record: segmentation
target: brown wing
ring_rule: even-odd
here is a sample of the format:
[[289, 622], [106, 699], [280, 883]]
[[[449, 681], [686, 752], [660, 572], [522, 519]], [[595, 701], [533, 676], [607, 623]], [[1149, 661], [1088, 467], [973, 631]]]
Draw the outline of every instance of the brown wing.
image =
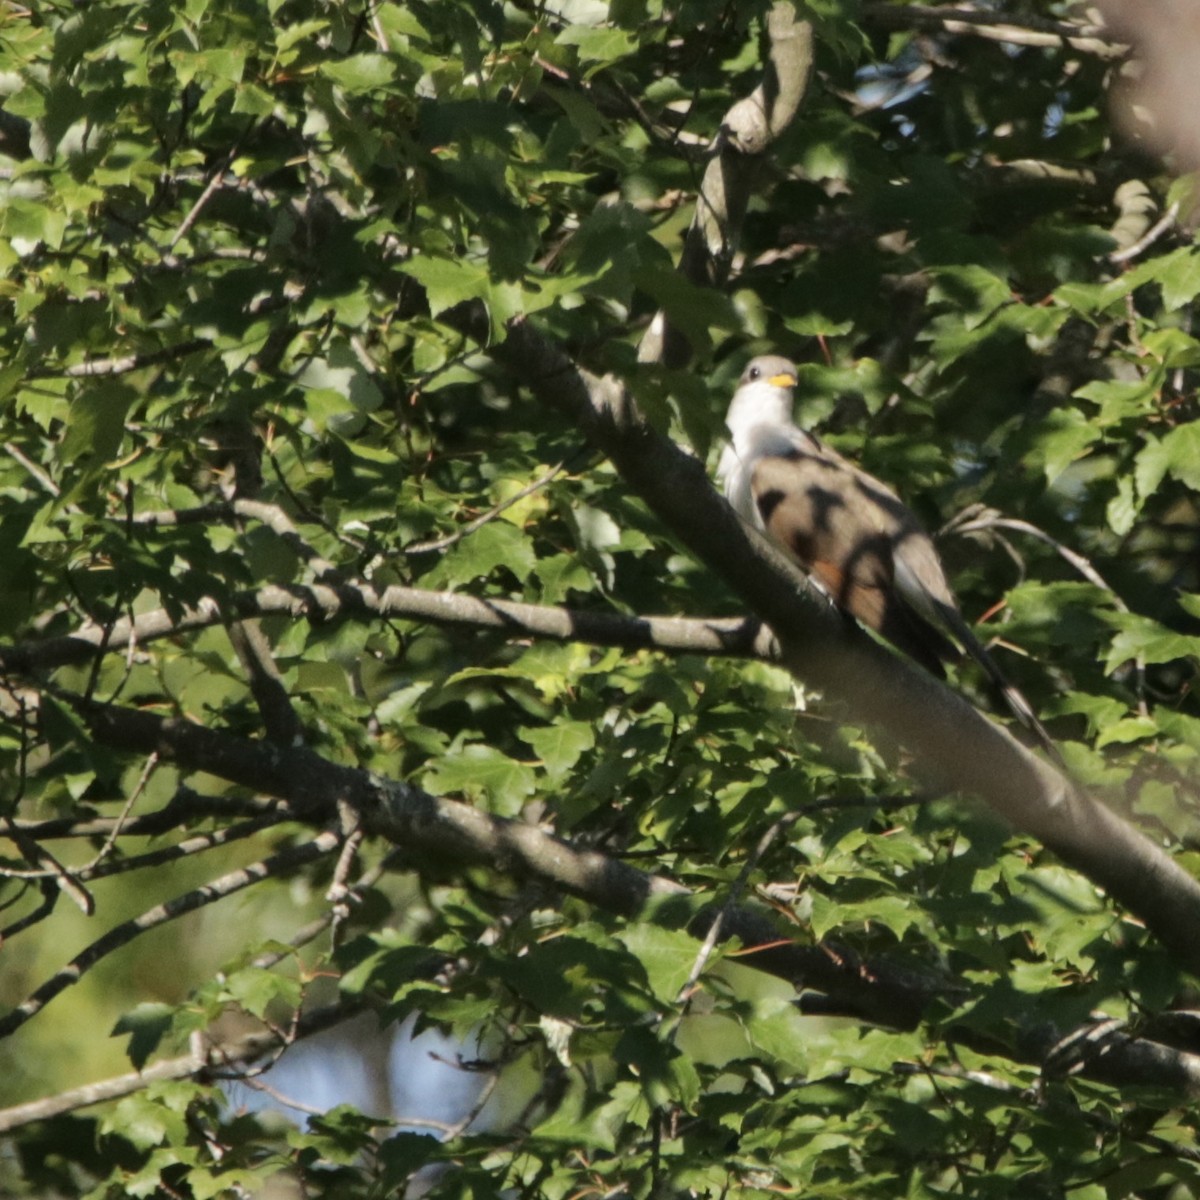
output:
[[[928, 540], [911, 514], [889, 490], [826, 451], [797, 449], [787, 456], [763, 456], [751, 472], [754, 497], [766, 531], [819, 581], [840, 608], [880, 634], [939, 677], [945, 675], [940, 662], [958, 657], [954, 645], [905, 602], [895, 583], [895, 555]], [[938, 580], [945, 586], [938, 565]]]

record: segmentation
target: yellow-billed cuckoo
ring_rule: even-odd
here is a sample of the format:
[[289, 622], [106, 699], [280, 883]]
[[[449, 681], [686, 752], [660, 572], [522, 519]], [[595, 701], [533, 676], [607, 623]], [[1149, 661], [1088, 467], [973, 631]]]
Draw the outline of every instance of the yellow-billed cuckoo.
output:
[[746, 365], [725, 421], [731, 436], [718, 468], [727, 498], [740, 516], [780, 546], [841, 609], [891, 642], [938, 677], [944, 678], [943, 662], [960, 658], [959, 645], [985, 670], [1019, 720], [1031, 730], [1058, 762], [1057, 749], [1022, 694], [1009, 683], [963, 619], [932, 541], [913, 514], [891, 490], [793, 423], [792, 416], [797, 375], [795, 365], [780, 356], [759, 356]]

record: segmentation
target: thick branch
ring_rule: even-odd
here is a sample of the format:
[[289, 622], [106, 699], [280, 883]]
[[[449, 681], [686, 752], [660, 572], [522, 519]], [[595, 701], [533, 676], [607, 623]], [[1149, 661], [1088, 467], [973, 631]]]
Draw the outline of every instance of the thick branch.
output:
[[[747, 906], [710, 907], [695, 915], [690, 892], [671, 880], [647, 874], [598, 852], [581, 850], [526, 823], [491, 816], [459, 802], [434, 797], [420, 789], [326, 761], [308, 750], [248, 742], [184, 721], [82, 701], [78, 707], [99, 742], [140, 753], [157, 752], [160, 757], [287, 799], [292, 808], [316, 821], [330, 818], [340, 801], [348, 803], [362, 815], [364, 829], [391, 842], [432, 868], [441, 862], [454, 870], [483, 865], [517, 878], [544, 882], [621, 916], [638, 916], [654, 900], [656, 920], [684, 920], [698, 938], [721, 913], [721, 938], [736, 938], [747, 948], [738, 961], [786, 979], [799, 990], [825, 993], [824, 1009], [893, 1027], [913, 1028], [932, 999], [951, 996], [958, 989], [951, 980], [880, 961], [866, 962], [834, 944], [803, 946], [790, 943], [770, 917]], [[1082, 1074], [1114, 1082], [1152, 1082], [1200, 1095], [1200, 1058], [1122, 1035], [1107, 1039], [1102, 1052], [1081, 1061]], [[1064, 1043], [1060, 1032], [1044, 1025], [1022, 1033], [1015, 1051], [1020, 1058], [1035, 1062]], [[976, 1035], [964, 1029], [959, 1040], [972, 1042]]]
[[[520, 879], [536, 879], [621, 915], [636, 916], [652, 899], [678, 898], [681, 921], [691, 914], [687, 890], [665, 878], [650, 876], [604, 854], [579, 850], [527, 823], [490, 816], [458, 801], [436, 798], [418, 788], [334, 764], [306, 749], [243, 741], [193, 723], [81, 700], [77, 706], [98, 742], [137, 753], [157, 752], [159, 757], [287, 800], [299, 818], [321, 824], [335, 817], [338, 803], [347, 803], [362, 815], [364, 830], [389, 841], [430, 865], [440, 862], [453, 869], [483, 865]], [[746, 960], [799, 986], [818, 989], [839, 999], [844, 1010], [880, 1024], [912, 1026], [929, 1000], [947, 986], [905, 970], [865, 965], [850, 953], [828, 947], [780, 945], [780, 930], [770, 919], [749, 909], [734, 909], [724, 920], [723, 935], [737, 937], [747, 946], [770, 946]]]
[[[810, 78], [813, 59], [812, 25], [798, 18], [796, 6], [787, 0], [774, 4], [765, 22], [768, 48], [763, 80], [750, 95], [737, 101], [727, 113], [710, 149], [710, 157], [699, 189], [693, 221], [687, 233], [678, 271], [694, 285], [720, 288], [727, 278], [762, 154], [790, 124], [798, 112]], [[639, 347], [639, 359], [678, 367], [686, 362], [693, 351], [682, 334], [671, 325], [664, 311], [658, 313]]]
[[980, 796], [1010, 823], [1033, 834], [1134, 913], [1193, 970], [1200, 970], [1200, 884], [1150, 841], [1038, 759], [932, 676], [883, 649], [805, 589], [793, 567], [760, 536], [749, 534], [709, 482], [702, 464], [647, 424], [616, 379], [595, 377], [575, 366], [562, 351], [523, 321], [516, 321], [506, 341], [492, 351], [546, 403], [562, 410], [614, 462], [624, 479], [678, 538], [723, 579], [776, 632], [784, 661], [800, 679], [845, 702], [856, 718], [890, 733], [916, 755], [918, 765], [953, 789]]

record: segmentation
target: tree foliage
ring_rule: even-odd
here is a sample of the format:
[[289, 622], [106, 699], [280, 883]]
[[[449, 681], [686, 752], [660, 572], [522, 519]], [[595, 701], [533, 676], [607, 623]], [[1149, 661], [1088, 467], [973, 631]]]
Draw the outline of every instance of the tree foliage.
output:
[[[1195, 881], [1200, 437], [1194, 398], [1200, 259], [1188, 228], [1190, 186], [1112, 128], [1104, 97], [1128, 50], [1060, 4], [957, 10], [910, 4], [279, 0], [56, 0], [9, 13], [0, 29], [0, 305], [0, 726], [7, 1148], [0, 1169], [7, 1195], [210, 1197], [292, 1185], [300, 1195], [755, 1195], [1176, 1197], [1200, 1194], [1192, 973], [1200, 968], [1200, 888]], [[897, 489], [935, 530], [964, 609], [1061, 743], [1068, 780], [1003, 734], [1004, 708], [967, 666], [944, 689], [839, 619], [737, 524], [702, 476], [745, 359], [769, 350], [800, 363], [800, 420]], [[222, 1086], [363, 1010], [450, 1033], [485, 1084], [476, 1108], [435, 1135], [405, 1114], [335, 1108], [297, 1126], [242, 1111]]]

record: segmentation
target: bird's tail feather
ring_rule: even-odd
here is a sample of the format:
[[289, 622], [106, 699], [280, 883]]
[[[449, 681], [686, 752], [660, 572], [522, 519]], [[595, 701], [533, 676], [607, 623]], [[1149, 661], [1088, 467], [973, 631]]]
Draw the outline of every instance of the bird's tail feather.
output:
[[1052, 760], [1061, 769], [1066, 770], [1065, 763], [1053, 739], [1038, 718], [1032, 707], [1021, 691], [1010, 682], [958, 612], [947, 608], [942, 614], [953, 633], [965, 650], [986, 673], [1002, 695], [1013, 714], [1035, 737]]

